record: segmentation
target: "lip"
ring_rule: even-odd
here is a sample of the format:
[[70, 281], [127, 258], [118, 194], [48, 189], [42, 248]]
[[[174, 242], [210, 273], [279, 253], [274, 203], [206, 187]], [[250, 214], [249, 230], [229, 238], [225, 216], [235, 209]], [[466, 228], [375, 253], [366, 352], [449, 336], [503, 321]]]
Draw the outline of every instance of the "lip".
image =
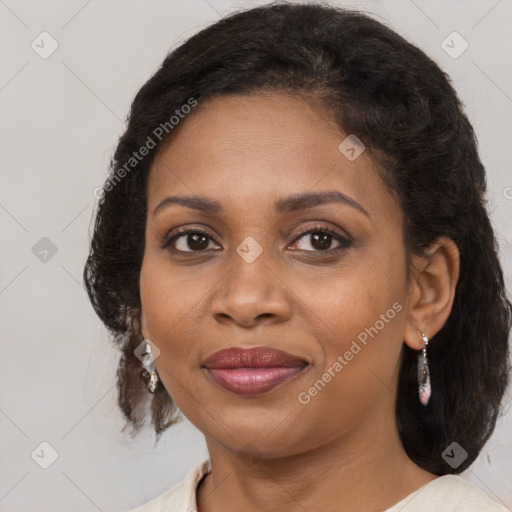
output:
[[216, 352], [206, 360], [203, 366], [212, 380], [225, 389], [240, 395], [256, 395], [269, 391], [279, 385], [294, 378], [308, 366], [308, 362], [303, 359], [285, 352], [267, 347], [256, 347], [248, 349], [233, 347]]

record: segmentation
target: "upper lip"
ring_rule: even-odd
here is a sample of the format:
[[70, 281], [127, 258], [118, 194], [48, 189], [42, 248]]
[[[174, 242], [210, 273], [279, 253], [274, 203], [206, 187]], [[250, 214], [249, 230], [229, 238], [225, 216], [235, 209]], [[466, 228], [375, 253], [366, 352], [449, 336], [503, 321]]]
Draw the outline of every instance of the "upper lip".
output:
[[273, 349], [269, 347], [256, 347], [250, 348], [233, 347], [221, 350], [208, 357], [203, 366], [207, 368], [219, 368], [223, 369], [247, 367], [257, 368], [266, 367], [283, 367], [304, 366], [309, 363], [303, 359], [280, 350]]

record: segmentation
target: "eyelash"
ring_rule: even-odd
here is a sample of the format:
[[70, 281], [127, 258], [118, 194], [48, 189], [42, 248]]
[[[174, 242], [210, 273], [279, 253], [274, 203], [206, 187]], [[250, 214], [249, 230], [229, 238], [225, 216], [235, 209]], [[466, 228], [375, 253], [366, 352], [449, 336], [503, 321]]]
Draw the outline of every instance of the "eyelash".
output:
[[[315, 251], [297, 250], [309, 253], [316, 253], [332, 255], [348, 249], [352, 246], [352, 240], [348, 237], [343, 236], [326, 226], [316, 226], [298, 233], [294, 241], [294, 242], [305, 235], [312, 234], [323, 234], [330, 235], [341, 244], [338, 248], [326, 250], [313, 250]], [[179, 228], [170, 236], [165, 236], [159, 247], [180, 254], [193, 253], [204, 253], [208, 252], [207, 250], [197, 251], [182, 251], [168, 247], [181, 236], [195, 234], [205, 236], [214, 241], [214, 238], [208, 233], [199, 229], [189, 228]]]

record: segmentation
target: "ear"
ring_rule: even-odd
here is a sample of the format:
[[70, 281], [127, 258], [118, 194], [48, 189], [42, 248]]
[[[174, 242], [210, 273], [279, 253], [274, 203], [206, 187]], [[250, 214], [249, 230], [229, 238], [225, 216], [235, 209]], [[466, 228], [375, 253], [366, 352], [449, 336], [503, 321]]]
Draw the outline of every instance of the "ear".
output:
[[403, 340], [407, 345], [415, 350], [423, 349], [424, 345], [420, 331], [424, 332], [429, 339], [439, 332], [449, 317], [452, 307], [459, 275], [460, 263], [460, 255], [456, 244], [449, 237], [438, 237], [426, 250], [427, 256], [413, 256], [407, 302], [407, 318], [404, 330]]
[[149, 330], [147, 322], [143, 309], [141, 309], [141, 314], [140, 318], [141, 322], [141, 331], [143, 335], [144, 339], [150, 339], [149, 332]]

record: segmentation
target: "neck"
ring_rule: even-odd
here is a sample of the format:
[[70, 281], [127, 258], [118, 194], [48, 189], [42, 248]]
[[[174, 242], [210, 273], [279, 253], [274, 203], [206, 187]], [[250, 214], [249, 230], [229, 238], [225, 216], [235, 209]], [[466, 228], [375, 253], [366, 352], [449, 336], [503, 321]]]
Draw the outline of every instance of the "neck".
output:
[[386, 422], [372, 414], [366, 421], [343, 435], [305, 452], [278, 458], [253, 457], [230, 450], [211, 438], [206, 438], [211, 460], [212, 470], [197, 491], [198, 512], [218, 512], [228, 510], [243, 510], [249, 512], [273, 509], [292, 512], [308, 510], [325, 510], [370, 512], [386, 510], [425, 484], [438, 477], [420, 468], [409, 459], [402, 446], [394, 420]]

